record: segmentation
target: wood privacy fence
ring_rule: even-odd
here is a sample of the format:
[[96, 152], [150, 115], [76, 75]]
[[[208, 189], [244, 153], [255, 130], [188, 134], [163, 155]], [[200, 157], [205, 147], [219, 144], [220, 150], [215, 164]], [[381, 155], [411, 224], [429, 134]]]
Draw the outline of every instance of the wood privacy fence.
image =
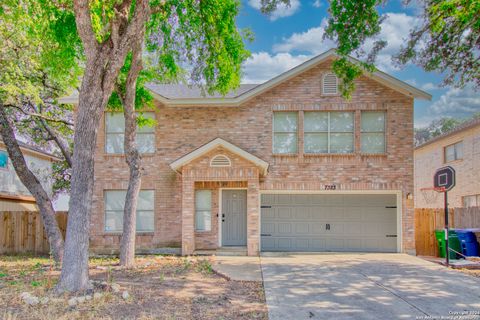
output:
[[[38, 212], [14, 211], [5, 211], [0, 213], [0, 254], [32, 253], [37, 254], [49, 254], [49, 246], [41, 217]], [[56, 217], [64, 238], [65, 235], [67, 221], [67, 212], [58, 212]]]
[[[415, 237], [416, 251], [417, 255], [434, 256], [438, 256], [438, 250], [437, 241], [435, 235], [435, 230], [444, 229], [444, 209], [417, 208], [415, 211]], [[470, 208], [449, 208], [449, 227], [458, 229], [467, 228], [480, 228], [480, 207], [474, 207]]]

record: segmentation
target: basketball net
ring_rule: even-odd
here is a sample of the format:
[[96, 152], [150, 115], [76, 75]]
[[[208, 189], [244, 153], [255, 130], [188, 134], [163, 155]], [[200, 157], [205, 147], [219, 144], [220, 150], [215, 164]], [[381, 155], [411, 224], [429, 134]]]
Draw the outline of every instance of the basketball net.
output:
[[427, 204], [434, 204], [438, 198], [440, 193], [446, 192], [444, 187], [430, 187], [428, 188], [421, 188], [420, 190], [424, 199]]

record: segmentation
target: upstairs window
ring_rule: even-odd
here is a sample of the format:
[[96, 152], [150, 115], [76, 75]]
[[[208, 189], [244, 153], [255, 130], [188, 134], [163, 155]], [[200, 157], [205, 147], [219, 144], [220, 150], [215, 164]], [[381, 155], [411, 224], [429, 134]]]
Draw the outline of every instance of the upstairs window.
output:
[[463, 199], [463, 206], [467, 208], [470, 207], [480, 207], [480, 194], [476, 194], [478, 195], [474, 195], [464, 196]]
[[8, 153], [6, 151], [2, 150], [0, 150], [0, 169], [8, 169]]
[[328, 73], [324, 75], [322, 83], [322, 93], [325, 95], [337, 95], [338, 93], [338, 79], [336, 75], [332, 73]]
[[[105, 118], [106, 124], [105, 152], [109, 154], [124, 154], [124, 144], [125, 122], [123, 113], [118, 112], [112, 113], [107, 113]], [[154, 126], [146, 125], [139, 127], [137, 124], [137, 131], [136, 142], [140, 153], [155, 153], [155, 130]], [[154, 119], [154, 112], [144, 112], [141, 117], [148, 119]]]
[[385, 153], [386, 149], [385, 136], [385, 112], [361, 112], [361, 153], [377, 154]]
[[353, 153], [354, 149], [354, 114], [351, 112], [304, 112], [304, 149], [305, 153], [310, 154], [326, 153], [337, 154]]
[[298, 116], [296, 112], [274, 112], [273, 125], [273, 154], [293, 154], [297, 153], [298, 120]]
[[454, 144], [448, 146], [444, 148], [444, 156], [445, 162], [448, 162], [462, 159], [463, 157], [463, 142], [461, 141]]
[[[105, 231], [110, 232], [123, 232], [123, 220], [126, 192], [125, 190], [110, 190], [104, 192], [105, 208]], [[141, 190], [137, 199], [136, 222], [136, 232], [154, 232], [154, 190]]]

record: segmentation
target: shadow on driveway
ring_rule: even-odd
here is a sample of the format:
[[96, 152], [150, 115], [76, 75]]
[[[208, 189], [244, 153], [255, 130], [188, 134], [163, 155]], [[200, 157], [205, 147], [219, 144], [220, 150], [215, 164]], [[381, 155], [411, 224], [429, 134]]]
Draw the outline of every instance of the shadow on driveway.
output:
[[444, 317], [460, 315], [466, 311], [468, 315], [457, 319], [480, 319], [480, 279], [463, 274], [415, 257], [403, 254], [339, 254], [293, 255], [274, 257], [261, 257], [262, 271], [270, 320], [285, 319], [425, 319], [432, 317]]

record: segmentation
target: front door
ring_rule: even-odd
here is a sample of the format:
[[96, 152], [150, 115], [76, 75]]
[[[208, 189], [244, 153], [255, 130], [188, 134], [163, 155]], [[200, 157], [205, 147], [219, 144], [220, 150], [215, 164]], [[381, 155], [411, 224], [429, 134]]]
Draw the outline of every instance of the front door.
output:
[[247, 190], [222, 190], [222, 246], [246, 246], [247, 240], [247, 220], [246, 216], [247, 210]]

